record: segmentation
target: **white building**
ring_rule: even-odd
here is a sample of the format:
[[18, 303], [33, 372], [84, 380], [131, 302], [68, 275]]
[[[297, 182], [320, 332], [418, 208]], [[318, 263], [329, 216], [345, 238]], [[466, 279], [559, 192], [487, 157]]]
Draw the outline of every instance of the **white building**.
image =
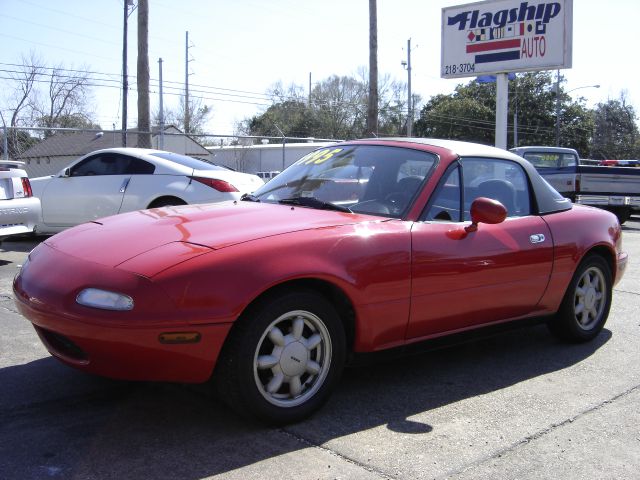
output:
[[281, 171], [308, 153], [318, 148], [333, 144], [333, 142], [310, 142], [306, 143], [292, 143], [278, 144], [264, 144], [244, 146], [234, 146], [206, 147], [211, 155], [210, 161], [217, 164], [227, 166], [239, 171], [250, 173]]

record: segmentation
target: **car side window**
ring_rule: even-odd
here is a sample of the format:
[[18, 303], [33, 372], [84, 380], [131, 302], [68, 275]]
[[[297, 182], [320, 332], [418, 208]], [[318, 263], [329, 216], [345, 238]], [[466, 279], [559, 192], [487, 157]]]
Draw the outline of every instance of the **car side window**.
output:
[[516, 217], [530, 215], [531, 211], [530, 192], [526, 174], [523, 168], [515, 162], [505, 160], [482, 158], [466, 158], [461, 160], [464, 192], [464, 220], [470, 220], [470, 205], [478, 197], [490, 198], [501, 202], [507, 210], [507, 217]]
[[70, 171], [70, 176], [74, 177], [85, 176], [89, 176], [102, 174], [102, 155], [94, 155], [73, 166]]
[[126, 171], [127, 174], [153, 174], [155, 170], [155, 165], [143, 160], [136, 158], [131, 157], [127, 157], [129, 161]]
[[123, 175], [128, 173], [129, 165], [131, 161], [130, 157], [109, 153], [102, 153], [90, 157], [71, 168], [70, 176], [75, 177], [82, 176], [105, 175]]
[[429, 203], [427, 208], [421, 219], [422, 220], [432, 221], [461, 222], [461, 209], [460, 168], [456, 167], [446, 174], [444, 181], [441, 182]]

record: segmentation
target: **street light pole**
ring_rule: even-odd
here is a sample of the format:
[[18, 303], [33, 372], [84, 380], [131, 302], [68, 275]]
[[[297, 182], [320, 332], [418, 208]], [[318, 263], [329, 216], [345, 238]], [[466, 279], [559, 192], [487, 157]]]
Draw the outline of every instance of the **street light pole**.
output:
[[413, 111], [412, 99], [411, 80], [411, 39], [408, 39], [407, 44], [407, 58], [406, 63], [404, 60], [401, 62], [402, 66], [406, 68], [408, 77], [407, 86], [408, 93], [407, 104], [408, 108], [407, 127], [407, 137], [412, 137]]
[[3, 156], [5, 160], [8, 160], [8, 130], [5, 122], [4, 117], [2, 114], [2, 111], [0, 111], [0, 118], [2, 119], [3, 127]]
[[[559, 147], [560, 145], [560, 73], [558, 69], [558, 73], [556, 85], [556, 146]], [[568, 94], [579, 89], [590, 88], [600, 88], [599, 83], [594, 85], [589, 85], [577, 87], [572, 89], [564, 93]]]

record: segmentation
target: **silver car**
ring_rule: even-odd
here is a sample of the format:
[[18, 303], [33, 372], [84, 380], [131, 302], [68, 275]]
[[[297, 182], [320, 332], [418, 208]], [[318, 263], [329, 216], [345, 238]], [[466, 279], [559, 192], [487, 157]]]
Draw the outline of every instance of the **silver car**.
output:
[[33, 193], [42, 201], [42, 219], [35, 228], [38, 233], [55, 233], [69, 227], [115, 214], [144, 209], [175, 205], [209, 203], [239, 200], [243, 193], [251, 193], [263, 184], [263, 180], [255, 175], [239, 172], [195, 158], [165, 151], [135, 148], [111, 148], [92, 152], [76, 160], [56, 175], [32, 179]]
[[41, 216], [41, 207], [40, 200], [34, 197], [29, 179], [26, 172], [23, 168], [24, 163], [15, 161], [0, 160], [0, 240], [6, 236], [33, 232], [34, 228]]

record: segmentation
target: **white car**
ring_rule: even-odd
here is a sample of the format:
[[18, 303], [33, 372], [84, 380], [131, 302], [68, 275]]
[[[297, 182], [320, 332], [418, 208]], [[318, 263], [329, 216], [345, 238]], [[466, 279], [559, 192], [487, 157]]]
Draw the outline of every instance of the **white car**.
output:
[[34, 195], [41, 199], [42, 207], [42, 217], [36, 228], [37, 233], [55, 233], [72, 226], [107, 216], [130, 211], [173, 205], [220, 202], [239, 199], [243, 193], [251, 193], [265, 182], [255, 175], [238, 172], [188, 156], [165, 151], [135, 148], [112, 148], [95, 151], [78, 159], [56, 175], [31, 179]]
[[0, 240], [8, 235], [23, 234], [32, 232], [40, 216], [40, 200], [33, 196], [30, 182], [22, 162], [0, 160]]

